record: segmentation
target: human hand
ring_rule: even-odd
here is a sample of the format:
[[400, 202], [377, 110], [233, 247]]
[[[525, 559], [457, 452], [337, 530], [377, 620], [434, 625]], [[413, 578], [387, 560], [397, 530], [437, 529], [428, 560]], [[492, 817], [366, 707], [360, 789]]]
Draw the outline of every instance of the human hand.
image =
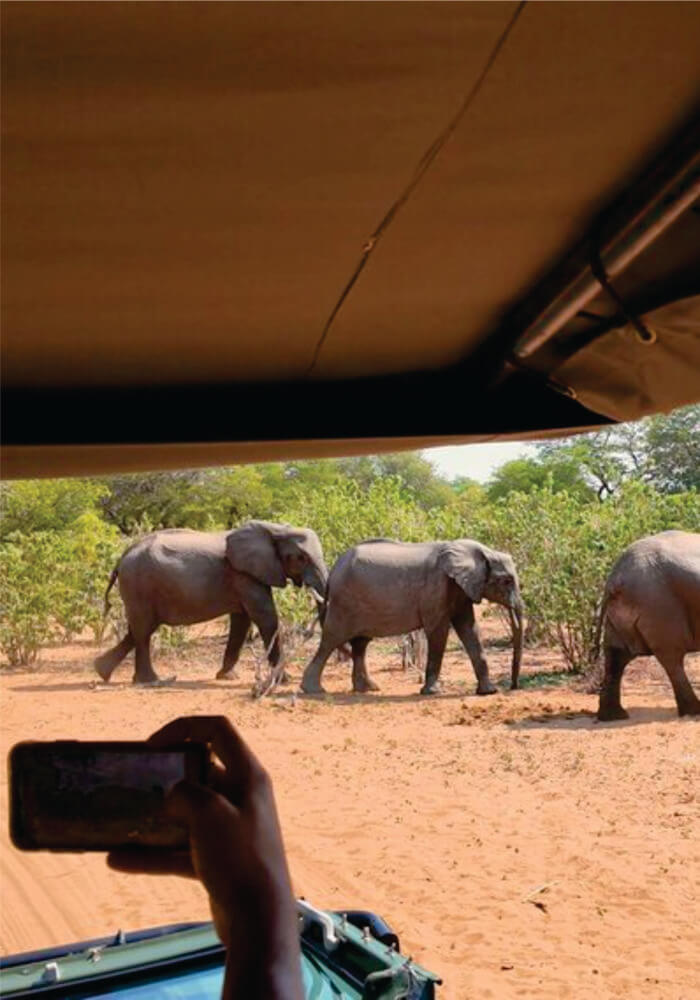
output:
[[166, 798], [166, 811], [189, 829], [190, 852], [145, 850], [115, 851], [108, 855], [107, 864], [117, 871], [197, 877], [208, 891], [213, 921], [227, 952], [224, 996], [276, 1000], [299, 1000], [302, 996], [298, 922], [270, 777], [227, 719], [223, 716], [178, 718], [155, 733], [148, 741], [162, 747], [188, 740], [206, 744], [210, 750], [208, 785], [180, 782]]

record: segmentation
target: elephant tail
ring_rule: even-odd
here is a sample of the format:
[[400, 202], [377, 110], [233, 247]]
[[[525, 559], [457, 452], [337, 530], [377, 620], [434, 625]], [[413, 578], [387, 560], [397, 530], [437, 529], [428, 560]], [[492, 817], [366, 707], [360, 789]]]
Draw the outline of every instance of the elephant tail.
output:
[[606, 591], [597, 614], [592, 650], [592, 659], [594, 665], [599, 661], [601, 646], [601, 639], [610, 596], [609, 592]]
[[117, 565], [112, 571], [110, 575], [109, 580], [104, 596], [104, 605], [103, 616], [106, 618], [109, 612], [110, 608], [109, 594], [118, 577], [119, 569]]

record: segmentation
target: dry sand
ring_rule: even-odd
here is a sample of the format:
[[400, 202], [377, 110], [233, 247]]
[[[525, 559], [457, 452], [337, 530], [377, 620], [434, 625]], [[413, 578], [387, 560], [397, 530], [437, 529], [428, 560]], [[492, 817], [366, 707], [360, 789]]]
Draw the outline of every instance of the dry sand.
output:
[[[349, 696], [349, 667], [331, 662], [326, 683], [335, 696], [320, 700], [282, 698], [251, 701], [252, 665], [248, 654], [236, 682], [213, 680], [224, 641], [210, 636], [189, 647], [182, 657], [159, 658], [158, 670], [179, 675], [176, 684], [152, 691], [130, 687], [131, 664], [122, 666], [109, 686], [94, 683], [89, 662], [95, 650], [87, 645], [47, 651], [36, 671], [1, 671], [2, 753], [21, 738], [143, 738], [166, 721], [183, 714], [225, 713], [238, 725], [273, 775], [296, 891], [323, 908], [367, 908], [381, 914], [401, 934], [402, 950], [444, 977], [443, 1000], [491, 997], [638, 997], [689, 1000], [700, 995], [700, 722], [678, 719], [666, 678], [654, 661], [639, 661], [626, 672], [624, 698], [631, 720], [599, 726], [592, 718], [596, 698], [568, 685], [477, 699], [470, 664], [453, 645], [445, 658], [445, 695], [431, 700], [418, 697], [416, 674], [403, 672], [390, 644], [370, 646], [369, 665], [382, 688], [381, 695]], [[195, 883], [168, 878], [133, 877], [109, 872], [101, 855], [22, 854], [9, 845], [6, 832], [7, 784], [3, 775], [1, 810], [2, 909], [0, 951], [6, 953], [128, 929], [208, 917], [205, 896]], [[525, 673], [562, 666], [553, 651], [526, 652]], [[507, 673], [508, 650], [490, 649], [489, 658], [496, 678]], [[700, 689], [700, 656], [688, 664], [696, 689]]]

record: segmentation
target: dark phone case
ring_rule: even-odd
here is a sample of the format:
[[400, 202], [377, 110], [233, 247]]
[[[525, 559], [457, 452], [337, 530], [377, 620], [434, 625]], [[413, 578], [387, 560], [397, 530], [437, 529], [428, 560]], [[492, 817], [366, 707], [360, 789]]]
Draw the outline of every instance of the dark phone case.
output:
[[[9, 831], [11, 841], [15, 847], [23, 851], [42, 850], [57, 852], [82, 853], [91, 851], [102, 852], [117, 849], [117, 845], [100, 843], [98, 838], [93, 845], [45, 845], [34, 840], [27, 829], [22, 801], [22, 772], [40, 754], [45, 753], [48, 758], [59, 750], [83, 750], [87, 753], [147, 753], [150, 757], [154, 754], [178, 752], [185, 754], [187, 779], [202, 784], [206, 783], [209, 754], [205, 745], [193, 742], [183, 742], [157, 748], [145, 741], [93, 741], [59, 740], [55, 741], [23, 741], [13, 746], [8, 755], [9, 813]], [[118, 849], [149, 849], [138, 843], [129, 842], [119, 845]]]

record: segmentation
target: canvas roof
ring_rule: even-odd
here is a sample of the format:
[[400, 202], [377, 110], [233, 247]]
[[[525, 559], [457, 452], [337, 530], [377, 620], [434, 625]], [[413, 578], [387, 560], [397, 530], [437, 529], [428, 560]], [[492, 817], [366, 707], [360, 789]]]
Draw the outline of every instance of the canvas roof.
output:
[[[507, 365], [520, 336], [581, 268], [596, 226], [612, 238], [655, 191], [697, 183], [700, 5], [680, 3], [65, 4], [21, 2], [3, 5], [3, 351], [5, 475], [34, 475], [244, 461], [561, 432], [669, 408], [700, 398], [700, 217], [692, 197], [674, 222], [615, 279], [626, 305], [623, 313], [602, 290], [566, 327], [564, 341]], [[627, 311], [654, 326], [654, 344], [640, 342]]]

